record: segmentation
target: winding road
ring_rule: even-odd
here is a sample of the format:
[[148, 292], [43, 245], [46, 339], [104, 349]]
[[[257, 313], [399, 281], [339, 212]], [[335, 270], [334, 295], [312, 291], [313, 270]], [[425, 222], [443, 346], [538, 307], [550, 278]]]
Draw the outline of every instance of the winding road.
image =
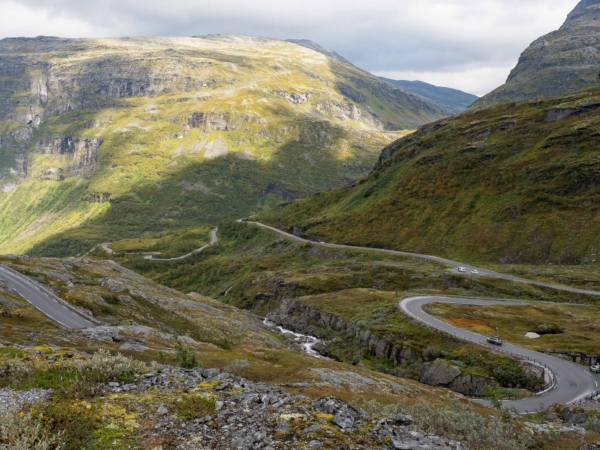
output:
[[187, 258], [197, 253], [201, 252], [207, 248], [215, 245], [218, 241], [218, 237], [217, 233], [218, 231], [218, 227], [211, 231], [211, 242], [191, 252], [181, 256], [172, 258], [156, 258], [152, 255], [145, 256], [144, 259], [148, 260], [159, 261], [171, 261], [182, 260]]
[[66, 328], [84, 328], [93, 327], [96, 325], [70, 309], [58, 298], [33, 280], [3, 265], [0, 265], [0, 280], [4, 281], [7, 285], [36, 308], [52, 320]]
[[[548, 367], [554, 376], [553, 388], [542, 394], [526, 399], [504, 402], [508, 406], [513, 407], [521, 413], [532, 412], [544, 405], [548, 406], [553, 403], [570, 403], [599, 390], [600, 376], [593, 374], [585, 367], [567, 361], [506, 343], [502, 347], [502, 351], [521, 358], [534, 360]], [[94, 323], [68, 307], [64, 302], [38, 283], [4, 265], [0, 265], [0, 280], [4, 281], [15, 291], [48, 317], [66, 328], [81, 328], [94, 327]], [[451, 334], [461, 339], [489, 347], [484, 336], [458, 328], [429, 315], [422, 310], [423, 305], [435, 302], [454, 303], [469, 305], [492, 305], [497, 304], [514, 305], [523, 304], [527, 302], [466, 298], [458, 298], [431, 296], [419, 296], [401, 300], [399, 306], [405, 314], [426, 325]], [[267, 229], [295, 240], [329, 248], [371, 251], [419, 258], [446, 264], [452, 267], [466, 267], [470, 276], [483, 276], [500, 278], [512, 281], [531, 284], [569, 292], [600, 296], [600, 291], [581, 289], [530, 280], [477, 268], [480, 273], [474, 274], [469, 273], [476, 267], [469, 266], [450, 260], [438, 257], [384, 249], [370, 248], [310, 241], [264, 224], [240, 219], [239, 222], [246, 222]], [[164, 259], [155, 258], [151, 255], [145, 258], [156, 261], [169, 261], [182, 260], [211, 246], [218, 242], [217, 227], [211, 231], [211, 243], [180, 257]], [[103, 248], [109, 245], [104, 243]]]
[[[503, 402], [506, 406], [515, 408], [520, 413], [533, 412], [543, 406], [548, 406], [554, 403], [570, 403], [600, 390], [600, 375], [592, 374], [589, 368], [564, 360], [510, 344], [504, 342], [501, 351], [526, 360], [533, 360], [539, 364], [547, 366], [554, 378], [552, 388], [545, 392], [530, 398]], [[403, 311], [417, 321], [465, 340], [498, 350], [499, 349], [487, 343], [485, 336], [458, 328], [425, 313], [421, 308], [427, 304], [437, 302], [471, 305], [523, 305], [529, 302], [486, 299], [427, 296], [419, 296], [401, 300], [398, 305]], [[578, 293], [600, 297], [600, 291], [588, 290], [525, 279], [467, 265], [439, 257], [392, 250], [371, 248], [311, 241], [258, 222], [251, 222], [241, 218], [238, 222], [244, 222], [264, 228], [298, 241], [329, 248], [379, 252], [390, 254], [413, 257], [446, 264], [455, 268], [464, 267], [468, 270], [463, 275], [493, 277], [575, 293]], [[479, 272], [475, 274], [470, 273], [475, 269]]]
[[[435, 262], [443, 263], [455, 268], [464, 267], [467, 271], [462, 275], [469, 275], [475, 277], [491, 277], [496, 278], [554, 289], [568, 292], [596, 296], [600, 297], [600, 291], [575, 288], [567, 286], [548, 283], [526, 279], [506, 274], [496, 272], [451, 260], [434, 256], [393, 250], [337, 244], [333, 244], [305, 239], [273, 227], [257, 222], [252, 222], [245, 219], [239, 219], [238, 222], [243, 222], [265, 228], [295, 240], [320, 246], [329, 248], [365, 251], [384, 253], [395, 255], [412, 257]], [[477, 270], [478, 274], [472, 274], [471, 270]]]
[[[70, 308], [68, 304], [48, 290], [30, 278], [4, 265], [0, 265], [0, 280], [5, 281], [9, 287], [16, 292], [33, 306], [58, 324], [66, 328], [83, 328], [94, 327], [95, 324]], [[210, 243], [187, 254], [179, 257], [162, 259], [156, 258], [151, 255], [145, 256], [144, 259], [156, 261], [174, 261], [184, 259], [202, 251], [218, 242], [218, 238], [217, 234], [218, 228], [211, 230], [211, 241]], [[98, 244], [105, 251], [110, 254], [115, 253], [109, 248], [109, 243]], [[99, 246], [95, 246], [83, 256], [87, 255]]]
[[509, 301], [485, 299], [444, 297], [432, 296], [420, 296], [403, 299], [399, 303], [400, 309], [415, 320], [462, 339], [527, 360], [532, 360], [541, 365], [547, 366], [554, 376], [554, 383], [553, 388], [541, 394], [525, 399], [503, 402], [506, 407], [513, 407], [520, 413], [533, 412], [543, 406], [549, 406], [555, 403], [570, 403], [600, 390], [600, 375], [594, 374], [586, 367], [548, 355], [516, 346], [505, 342], [500, 349], [487, 343], [485, 336], [456, 327], [448, 323], [431, 316], [423, 311], [422, 307], [430, 303], [451, 303], [465, 305], [522, 305], [534, 302]]

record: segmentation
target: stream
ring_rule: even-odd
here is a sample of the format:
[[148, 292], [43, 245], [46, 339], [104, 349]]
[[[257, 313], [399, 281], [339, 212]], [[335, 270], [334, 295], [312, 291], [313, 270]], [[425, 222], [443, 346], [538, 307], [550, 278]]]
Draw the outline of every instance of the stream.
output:
[[290, 335], [294, 336], [294, 341], [298, 342], [303, 348], [305, 353], [306, 353], [317, 358], [328, 359], [317, 352], [314, 348], [315, 345], [321, 341], [313, 336], [304, 335], [299, 333], [294, 332], [276, 324], [272, 322], [265, 318], [263, 321], [264, 324], [270, 327], [278, 329], [282, 334], [286, 335]]

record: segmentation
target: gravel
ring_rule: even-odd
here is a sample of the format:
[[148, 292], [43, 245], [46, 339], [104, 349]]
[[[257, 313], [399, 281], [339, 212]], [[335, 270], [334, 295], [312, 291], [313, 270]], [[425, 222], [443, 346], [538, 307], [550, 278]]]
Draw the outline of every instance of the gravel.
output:
[[32, 404], [44, 401], [50, 396], [52, 392], [51, 390], [37, 389], [26, 391], [19, 391], [0, 389], [0, 413], [12, 410], [17, 410], [26, 404]]

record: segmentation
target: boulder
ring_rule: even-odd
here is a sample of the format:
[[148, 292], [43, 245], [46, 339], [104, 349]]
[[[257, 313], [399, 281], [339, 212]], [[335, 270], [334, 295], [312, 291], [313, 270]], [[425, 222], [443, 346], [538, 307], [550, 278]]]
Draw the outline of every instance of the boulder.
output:
[[445, 363], [436, 361], [437, 362], [417, 364], [412, 367], [412, 368], [419, 377], [419, 382], [433, 386], [446, 386], [453, 382], [461, 374], [461, 370], [458, 368]]

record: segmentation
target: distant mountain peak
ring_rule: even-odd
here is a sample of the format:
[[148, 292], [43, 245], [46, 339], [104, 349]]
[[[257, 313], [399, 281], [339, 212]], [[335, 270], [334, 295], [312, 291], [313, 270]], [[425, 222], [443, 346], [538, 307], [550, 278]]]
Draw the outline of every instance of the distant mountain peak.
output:
[[463, 111], [479, 98], [475, 95], [471, 94], [455, 89], [437, 86], [421, 81], [394, 80], [382, 77], [379, 78], [414, 94], [424, 97], [437, 103], [450, 108], [457, 114]]
[[574, 25], [581, 26], [580, 21], [595, 21], [597, 26], [600, 21], [600, 0], [582, 0], [568, 16], [565, 22], [561, 28], [561, 30]]

